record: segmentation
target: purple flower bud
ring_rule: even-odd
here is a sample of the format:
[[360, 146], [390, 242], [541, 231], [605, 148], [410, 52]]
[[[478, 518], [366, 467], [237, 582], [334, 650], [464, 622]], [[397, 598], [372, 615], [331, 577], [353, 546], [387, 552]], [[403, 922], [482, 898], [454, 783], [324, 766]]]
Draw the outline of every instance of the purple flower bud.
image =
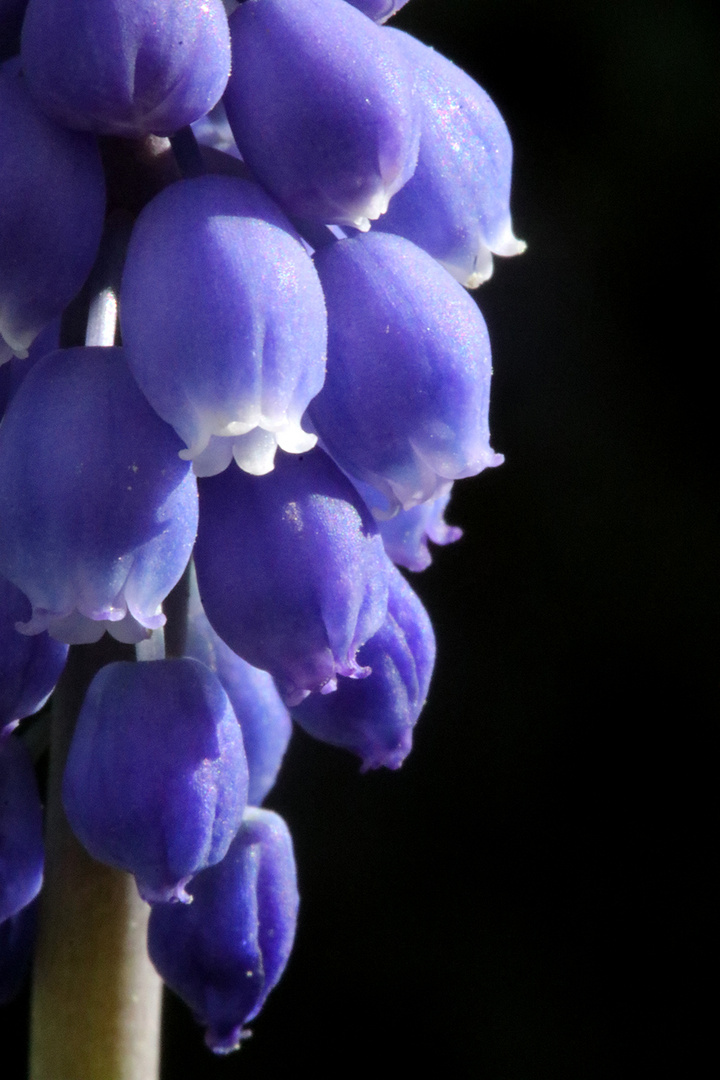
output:
[[295, 704], [313, 690], [334, 691], [338, 673], [355, 679], [370, 673], [355, 661], [358, 648], [380, 627], [386, 614], [388, 574], [391, 568], [375, 524], [353, 487], [322, 451], [316, 449], [302, 456], [280, 455], [274, 471], [266, 477], [254, 477], [235, 469], [199, 482], [201, 509], [195, 556], [199, 588], [205, 611], [214, 629], [230, 647], [250, 663], [272, 673], [287, 705]]
[[22, 59], [33, 95], [47, 114], [68, 127], [136, 138], [150, 134], [169, 135], [208, 112], [224, 92], [230, 68], [230, 47], [227, 21], [221, 0], [185, 3], [168, 0], [85, 0], [69, 4], [64, 0], [30, 0], [23, 26]]
[[419, 127], [412, 90], [412, 73], [402, 54], [380, 28], [343, 0], [247, 0], [230, 18], [233, 66], [225, 97], [226, 110], [240, 153], [259, 180], [291, 214], [326, 223], [350, 224], [363, 230], [387, 209], [388, 202], [413, 173], [418, 153]]
[[427, 541], [440, 545], [446, 545], [454, 542], [463, 536], [462, 528], [446, 524], [443, 516], [451, 495], [449, 491], [434, 500], [421, 504], [406, 511], [401, 510], [393, 518], [378, 522], [386, 552], [393, 562], [416, 572], [426, 569], [432, 561]]
[[54, 689], [66, 662], [68, 646], [51, 639], [46, 632], [30, 637], [17, 633], [16, 624], [30, 620], [31, 612], [29, 600], [13, 585], [0, 575], [0, 731], [6, 725], [30, 715], [40, 709]]
[[6, 732], [0, 736], [0, 923], [14, 915], [29, 904], [39, 892], [42, 884], [44, 863], [42, 821], [42, 807], [30, 755], [21, 740]]
[[349, 0], [350, 3], [376, 22], [383, 23], [404, 6], [407, 0]]
[[453, 479], [470, 476], [503, 461], [489, 446], [488, 416], [491, 369], [490, 347], [485, 323], [473, 299], [430, 256], [403, 238], [377, 232], [340, 241], [316, 252], [315, 261], [324, 289], [328, 313], [328, 371], [323, 389], [309, 406], [309, 414], [326, 450], [346, 473], [379, 491], [372, 505], [386, 516], [448, 493]]
[[105, 183], [96, 141], [91, 136], [65, 130], [46, 118], [31, 99], [20, 72], [19, 61], [12, 60], [0, 70], [0, 302], [0, 364], [14, 354], [26, 358], [28, 348], [41, 329], [60, 314], [81, 287], [94, 262], [101, 236], [105, 206]]
[[243, 1024], [257, 1016], [270, 990], [277, 984], [286, 965], [293, 944], [298, 904], [295, 864], [291, 838], [285, 822], [276, 813], [248, 807], [240, 830], [223, 862], [197, 876], [190, 885], [194, 903], [187, 907], [163, 905], [152, 908], [148, 930], [148, 950], [151, 960], [166, 983], [191, 1007], [199, 1022], [207, 1027], [206, 1042], [218, 1054], [235, 1050], [244, 1036]]
[[29, 973], [36, 936], [38, 907], [36, 900], [11, 917], [0, 924], [0, 1005], [10, 1002], [19, 992]]
[[509, 205], [513, 145], [502, 117], [486, 92], [465, 73], [440, 54], [399, 30], [386, 30], [414, 69], [416, 93], [422, 118], [422, 133], [417, 167], [412, 178], [393, 201], [379, 228], [404, 236], [438, 259], [463, 285], [473, 289], [491, 276], [493, 268], [492, 252], [506, 257], [524, 252], [526, 245], [513, 236]]
[[325, 374], [326, 320], [322, 290], [313, 263], [284, 214], [256, 184], [234, 177], [206, 176], [171, 185], [145, 208], [133, 232], [123, 278], [121, 302], [123, 336], [129, 363], [141, 388], [160, 416], [171, 424], [190, 448], [180, 456], [192, 459], [198, 475], [212, 475], [226, 468], [233, 456], [241, 467], [257, 476], [271, 470], [277, 445], [294, 454], [310, 449], [317, 440], [299, 425], [309, 400], [321, 389]]
[[195, 579], [191, 587], [187, 636], [185, 653], [203, 663], [217, 675], [229, 698], [241, 726], [249, 771], [248, 805], [260, 805], [275, 782], [292, 730], [290, 716], [279, 695], [271, 676], [267, 672], [253, 667], [238, 656], [221, 640], [212, 628], [202, 608]]
[[293, 709], [293, 717], [308, 733], [321, 740], [354, 752], [362, 759], [362, 771], [382, 766], [398, 769], [410, 751], [412, 744], [412, 731], [426, 699], [435, 658], [435, 639], [429, 617], [419, 599], [398, 571], [394, 571], [390, 581], [387, 617], [382, 627], [359, 651], [358, 660], [372, 668], [371, 676], [361, 681], [339, 679], [337, 693], [328, 696], [312, 695]]
[[160, 604], [182, 573], [192, 550], [197, 520], [197, 489], [188, 464], [178, 459], [179, 440], [173, 431], [154, 413], [132, 379], [120, 348], [79, 348], [51, 353], [33, 367], [15, 396], [0, 427], [0, 571], [29, 597], [33, 610], [31, 621], [20, 628], [31, 635], [47, 629], [59, 640], [71, 643], [96, 641], [106, 629], [121, 641], [137, 641], [165, 622]]
[[201, 663], [187, 658], [136, 663], [119, 662], [106, 666], [95, 677], [87, 693], [72, 740], [63, 781], [63, 804], [71, 827], [90, 854], [101, 861], [134, 873], [141, 896], [147, 901], [190, 900], [184, 887], [194, 874], [222, 860], [239, 827], [246, 803], [248, 776], [241, 731], [231, 705], [216, 676]]

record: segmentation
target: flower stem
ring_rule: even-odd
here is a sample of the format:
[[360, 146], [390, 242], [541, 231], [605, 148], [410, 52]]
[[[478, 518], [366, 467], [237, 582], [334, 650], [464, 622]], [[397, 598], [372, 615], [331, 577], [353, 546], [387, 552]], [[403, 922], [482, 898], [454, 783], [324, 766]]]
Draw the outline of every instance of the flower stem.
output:
[[86, 690], [94, 674], [109, 661], [134, 658], [132, 646], [122, 646], [107, 636], [95, 645], [71, 647], [67, 666], [54, 696], [47, 803], [46, 864], [35, 965], [32, 1006], [30, 1080], [157, 1080], [159, 1065], [161, 982], [146, 955], [146, 930], [149, 908], [139, 897], [132, 876], [95, 862], [72, 835], [61, 805], [62, 774], [72, 733]]

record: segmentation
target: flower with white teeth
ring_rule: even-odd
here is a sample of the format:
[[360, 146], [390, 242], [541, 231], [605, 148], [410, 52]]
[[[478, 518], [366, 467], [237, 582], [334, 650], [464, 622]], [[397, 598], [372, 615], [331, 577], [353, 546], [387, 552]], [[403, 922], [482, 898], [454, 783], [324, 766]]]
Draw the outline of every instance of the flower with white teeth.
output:
[[271, 472], [277, 447], [296, 454], [313, 448], [317, 438], [303, 429], [300, 421], [311, 398], [320, 390], [325, 376], [326, 318], [322, 288], [310, 257], [284, 214], [255, 183], [240, 178], [209, 175], [171, 185], [144, 209], [133, 232], [122, 282], [121, 320], [128, 361], [137, 381], [156, 412], [173, 427], [188, 448], [180, 453], [201, 477], [222, 472], [234, 458], [241, 468], [256, 476]]

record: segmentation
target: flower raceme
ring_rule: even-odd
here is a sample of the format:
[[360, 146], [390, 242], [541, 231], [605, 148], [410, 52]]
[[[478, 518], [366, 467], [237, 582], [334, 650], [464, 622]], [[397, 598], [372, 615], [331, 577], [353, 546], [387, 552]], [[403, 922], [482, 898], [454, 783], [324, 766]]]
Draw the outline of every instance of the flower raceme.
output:
[[[512, 149], [505, 123], [483, 90], [448, 60], [385, 23], [403, 0], [202, 0], [0, 0], [0, 29], [23, 18], [22, 51], [0, 69], [0, 364], [0, 487], [0, 996], [10, 993], [27, 963], [42, 871], [41, 811], [29, 761], [13, 726], [41, 707], [63, 672], [69, 644], [95, 643], [105, 631], [137, 648], [139, 660], [103, 666], [85, 697], [64, 771], [63, 798], [69, 824], [91, 855], [135, 875], [140, 892], [152, 905], [147, 949], [159, 972], [206, 1026], [208, 1046], [220, 1054], [236, 1047], [285, 967], [292, 945], [298, 902], [291, 837], [283, 820], [260, 805], [274, 786], [294, 721], [315, 737], [358, 755], [363, 769], [401, 766], [429, 689], [436, 647], [430, 617], [394, 563], [418, 572], [430, 563], [428, 543], [449, 544], [462, 533], [443, 519], [453, 482], [500, 463], [489, 438], [490, 343], [481, 313], [466, 291], [490, 276], [493, 256], [518, 253], [508, 206]], [[163, 604], [194, 557], [185, 640], [162, 659]], [[103, 283], [113, 214], [134, 218], [122, 274]], [[110, 297], [109, 323], [89, 321], [85, 347], [72, 329], [77, 312]], [[166, 135], [172, 142], [179, 169], [168, 169]], [[114, 302], [119, 304], [122, 345], [115, 342]]]

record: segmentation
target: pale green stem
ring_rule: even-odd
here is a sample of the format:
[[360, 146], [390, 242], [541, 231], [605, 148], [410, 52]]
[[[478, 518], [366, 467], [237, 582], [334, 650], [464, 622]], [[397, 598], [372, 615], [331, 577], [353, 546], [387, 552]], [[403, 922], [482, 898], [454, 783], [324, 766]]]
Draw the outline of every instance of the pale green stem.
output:
[[72, 647], [64, 675], [54, 695], [50, 763], [46, 815], [46, 865], [34, 975], [31, 1027], [30, 1080], [158, 1080], [161, 983], [146, 954], [146, 931], [149, 908], [139, 897], [132, 876], [95, 862], [72, 835], [61, 805], [62, 773], [76, 718], [94, 672], [111, 660], [132, 658], [132, 651], [106, 637], [96, 645]]

